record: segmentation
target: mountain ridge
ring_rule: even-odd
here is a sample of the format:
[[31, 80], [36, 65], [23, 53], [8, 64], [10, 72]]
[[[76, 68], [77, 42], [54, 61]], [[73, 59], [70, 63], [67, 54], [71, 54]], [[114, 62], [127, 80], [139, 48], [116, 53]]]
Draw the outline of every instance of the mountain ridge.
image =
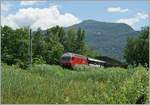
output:
[[85, 30], [85, 41], [92, 49], [97, 51], [99, 54], [99, 51], [102, 55], [107, 56], [114, 58], [118, 58], [116, 59], [121, 60], [123, 59], [123, 51], [127, 41], [127, 39], [129, 36], [133, 36], [133, 37], [137, 36], [139, 32], [134, 30], [132, 27], [124, 23], [117, 23], [103, 22], [95, 20], [87, 19], [89, 20], [85, 20], [80, 23], [76, 24], [66, 28], [65, 29], [73, 28], [77, 28], [76, 29], [80, 27], [80, 28]]

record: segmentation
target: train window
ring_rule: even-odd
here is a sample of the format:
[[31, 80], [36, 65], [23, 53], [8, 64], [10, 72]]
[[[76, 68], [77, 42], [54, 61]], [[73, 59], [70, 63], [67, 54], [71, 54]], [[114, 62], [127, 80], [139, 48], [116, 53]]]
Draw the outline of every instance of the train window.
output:
[[64, 61], [69, 61], [71, 57], [69, 56], [63, 56], [61, 59]]

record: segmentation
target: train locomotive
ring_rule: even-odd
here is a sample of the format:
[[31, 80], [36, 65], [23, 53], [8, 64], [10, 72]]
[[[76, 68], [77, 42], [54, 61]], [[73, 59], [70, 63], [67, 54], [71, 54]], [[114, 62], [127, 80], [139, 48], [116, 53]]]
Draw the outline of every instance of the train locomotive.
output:
[[71, 53], [67, 52], [69, 53], [65, 53], [61, 56], [60, 61], [60, 65], [63, 67], [72, 68], [76, 65], [86, 65], [98, 67], [104, 67], [106, 63], [105, 61], [95, 59], [87, 57], [82, 55]]

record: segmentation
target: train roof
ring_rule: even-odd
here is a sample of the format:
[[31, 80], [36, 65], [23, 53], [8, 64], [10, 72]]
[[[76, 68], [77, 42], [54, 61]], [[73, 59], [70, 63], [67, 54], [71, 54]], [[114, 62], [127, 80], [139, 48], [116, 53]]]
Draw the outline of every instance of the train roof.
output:
[[72, 56], [72, 53], [65, 53], [61, 56]]
[[107, 63], [105, 61], [99, 60], [92, 58], [91, 58], [81, 55], [73, 53], [68, 52], [66, 53], [65, 53], [61, 56], [68, 56], [72, 57], [73, 56], [77, 56], [88, 59], [90, 61], [92, 61], [102, 63]]
[[61, 56], [72, 56], [70, 57], [74, 56], [78, 56], [86, 58], [88, 57], [81, 55], [73, 53], [68, 52], [66, 53], [65, 53]]
[[107, 63], [104, 61], [91, 58], [88, 57], [89, 62], [90, 61], [93, 61], [103, 63]]

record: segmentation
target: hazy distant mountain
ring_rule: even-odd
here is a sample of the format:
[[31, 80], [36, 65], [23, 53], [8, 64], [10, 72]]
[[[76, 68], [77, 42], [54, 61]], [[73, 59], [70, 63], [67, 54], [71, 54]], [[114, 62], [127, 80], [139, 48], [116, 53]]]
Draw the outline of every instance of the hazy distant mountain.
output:
[[78, 28], [80, 27], [85, 30], [86, 34], [86, 36], [85, 40], [91, 47], [93, 49], [99, 52], [101, 52], [102, 55], [104, 55], [115, 58], [120, 59], [124, 58], [123, 57], [123, 50], [126, 44], [126, 41], [129, 36], [137, 36], [139, 32], [136, 31], [128, 25], [123, 23], [113, 23], [101, 22], [93, 20], [86, 20], [78, 24], [74, 25], [70, 27], [67, 28], [69, 28], [73, 27]]

